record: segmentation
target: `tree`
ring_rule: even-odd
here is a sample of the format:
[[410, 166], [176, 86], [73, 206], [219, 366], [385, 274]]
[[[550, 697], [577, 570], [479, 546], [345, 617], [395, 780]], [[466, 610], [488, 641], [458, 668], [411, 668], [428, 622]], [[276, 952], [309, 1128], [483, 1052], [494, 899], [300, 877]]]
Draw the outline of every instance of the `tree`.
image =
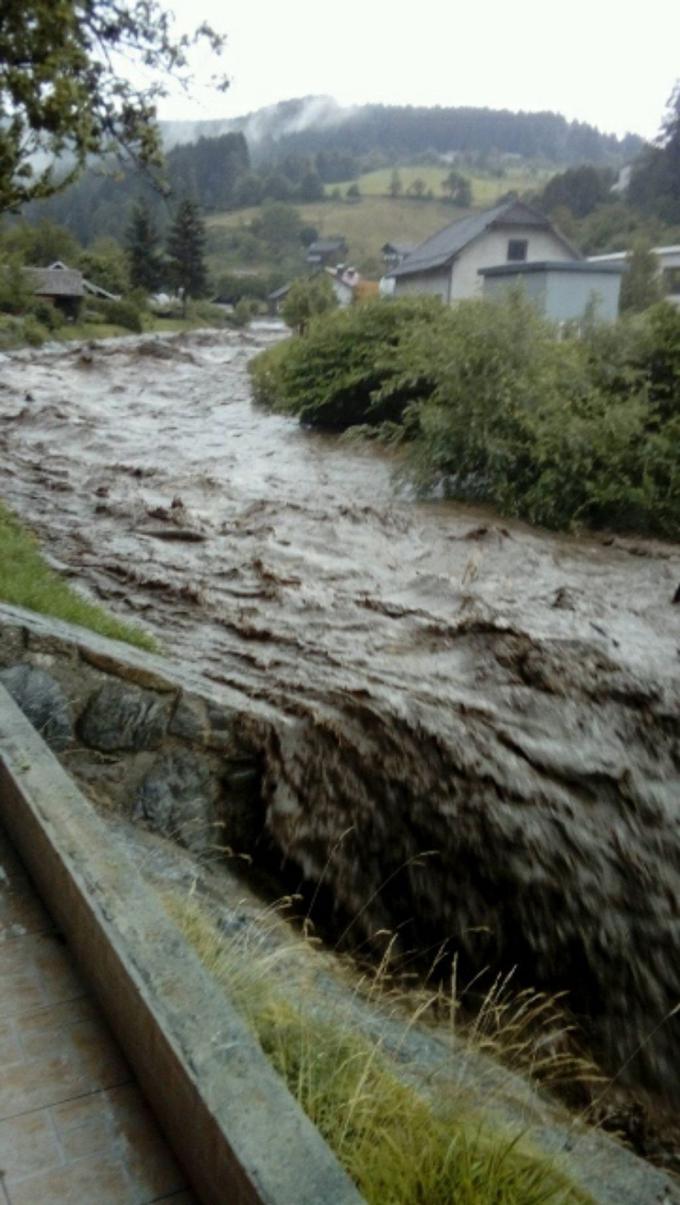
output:
[[471, 205], [472, 197], [471, 188], [468, 178], [452, 168], [447, 177], [443, 180], [441, 185], [442, 191], [448, 194], [449, 200], [454, 204], [461, 207], [466, 208]]
[[621, 282], [620, 303], [620, 312], [640, 312], [648, 308], [660, 299], [661, 295], [658, 260], [648, 244], [639, 240], [627, 258], [627, 269]]
[[326, 193], [320, 176], [315, 170], [310, 170], [305, 173], [300, 182], [299, 189], [300, 199], [306, 202], [310, 202], [322, 199]]
[[173, 286], [182, 293], [183, 307], [183, 315], [186, 315], [186, 302], [189, 297], [196, 298], [206, 295], [207, 289], [207, 273], [203, 255], [205, 236], [204, 224], [198, 207], [195, 202], [186, 199], [179, 204], [167, 240], [168, 273]]
[[361, 192], [358, 183], [354, 182], [346, 189], [346, 198], [351, 201], [357, 201], [361, 199]]
[[397, 169], [394, 169], [392, 173], [388, 190], [391, 198], [396, 199], [401, 195], [403, 188], [401, 177]]
[[129, 265], [130, 279], [133, 286], [143, 289], [149, 293], [156, 292], [160, 287], [162, 276], [162, 266], [159, 248], [159, 239], [149, 206], [144, 200], [140, 200], [133, 207], [125, 236]]
[[408, 194], [418, 200], [422, 199], [426, 191], [426, 185], [422, 178], [416, 177], [407, 188]]
[[541, 207], [547, 212], [552, 213], [560, 207], [566, 207], [575, 218], [585, 218], [599, 205], [612, 200], [611, 188], [615, 181], [615, 174], [610, 168], [597, 168], [591, 165], [582, 165], [568, 170], [551, 178], [546, 185], [540, 197]]
[[647, 147], [635, 165], [628, 190], [628, 199], [645, 213], [657, 216], [666, 222], [680, 223], [680, 80], [670, 98], [666, 115], [662, 124], [658, 145]]
[[285, 323], [300, 335], [304, 335], [311, 319], [337, 307], [338, 303], [329, 277], [325, 273], [306, 278], [300, 278], [294, 281], [282, 305], [281, 313]]
[[[196, 39], [205, 38], [216, 53], [222, 50], [223, 40], [204, 23], [193, 37], [173, 37], [172, 16], [157, 0], [3, 0], [0, 21], [0, 211], [15, 210], [29, 200], [49, 195], [73, 180], [88, 156], [116, 149], [132, 157], [135, 162], [149, 164], [159, 161], [160, 143], [155, 121], [157, 100], [167, 93], [169, 81], [189, 82], [189, 51]], [[132, 67], [131, 75], [151, 81], [143, 85], [134, 84], [118, 73], [122, 55]], [[226, 80], [212, 79], [217, 87], [226, 87]]]

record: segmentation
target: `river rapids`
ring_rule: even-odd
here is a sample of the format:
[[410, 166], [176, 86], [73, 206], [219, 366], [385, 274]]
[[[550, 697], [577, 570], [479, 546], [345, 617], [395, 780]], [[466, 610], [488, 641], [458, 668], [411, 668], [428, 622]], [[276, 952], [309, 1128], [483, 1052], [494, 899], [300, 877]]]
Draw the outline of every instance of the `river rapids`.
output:
[[466, 973], [517, 967], [520, 980], [549, 989], [567, 989], [572, 1010], [585, 1017], [606, 1065], [645, 1081], [670, 1099], [679, 1097], [680, 1026], [671, 1011], [680, 1003], [680, 608], [672, 601], [680, 580], [680, 547], [630, 538], [557, 536], [460, 505], [416, 502], [394, 488], [389, 456], [299, 428], [251, 403], [247, 359], [279, 334], [265, 330], [238, 333], [199, 332], [169, 339], [139, 339], [17, 353], [0, 363], [0, 494], [40, 534], [50, 558], [81, 587], [125, 618], [137, 618], [158, 637], [165, 651], [240, 691], [245, 702], [264, 701], [272, 718], [261, 734], [268, 833], [275, 848], [330, 900], [337, 926], [363, 941], [380, 929], [397, 930], [403, 949], [432, 949], [450, 940]]

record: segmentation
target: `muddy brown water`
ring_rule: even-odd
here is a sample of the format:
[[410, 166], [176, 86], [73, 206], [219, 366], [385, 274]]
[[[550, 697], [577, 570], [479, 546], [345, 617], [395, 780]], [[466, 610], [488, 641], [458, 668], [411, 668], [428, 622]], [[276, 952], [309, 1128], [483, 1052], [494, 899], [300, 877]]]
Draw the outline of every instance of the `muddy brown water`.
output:
[[0, 362], [0, 465], [2, 497], [43, 536], [50, 557], [111, 610], [145, 623], [172, 656], [189, 659], [207, 675], [270, 703], [275, 718], [262, 737], [269, 830], [282, 854], [330, 893], [340, 927], [363, 941], [381, 927], [399, 930], [404, 948], [433, 946], [452, 937], [467, 970], [518, 965], [520, 978], [537, 985], [569, 989], [573, 1008], [586, 1015], [607, 1062], [677, 1098], [680, 1036], [672, 1011], [680, 998], [680, 608], [671, 601], [680, 580], [680, 546], [629, 538], [557, 536], [460, 505], [416, 502], [395, 492], [388, 456], [312, 432], [252, 405], [246, 369], [249, 356], [280, 334], [262, 331], [126, 341], [19, 353]]

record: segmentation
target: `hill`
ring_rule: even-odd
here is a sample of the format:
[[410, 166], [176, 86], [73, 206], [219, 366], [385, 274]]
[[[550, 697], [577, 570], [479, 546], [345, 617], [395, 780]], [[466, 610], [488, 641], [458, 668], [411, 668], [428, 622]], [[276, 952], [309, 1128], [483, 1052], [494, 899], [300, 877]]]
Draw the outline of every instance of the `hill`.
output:
[[[395, 200], [377, 196], [367, 197], [354, 204], [341, 201], [322, 201], [295, 206], [303, 223], [314, 227], [320, 235], [343, 234], [348, 242], [348, 259], [368, 275], [377, 276], [383, 269], [380, 249], [385, 242], [418, 243], [439, 229], [471, 212], [439, 201], [417, 201], [404, 198]], [[208, 260], [211, 271], [216, 275], [228, 268], [242, 267], [243, 263], [230, 237], [237, 232], [246, 231], [250, 223], [256, 219], [262, 210], [254, 208], [211, 215], [207, 218], [208, 236]], [[249, 269], [272, 269], [271, 260], [246, 261]]]
[[542, 158], [554, 164], [619, 162], [633, 157], [644, 145], [638, 135], [628, 134], [621, 139], [582, 122], [570, 121], [555, 112], [528, 113], [465, 106], [435, 107], [368, 104], [345, 109], [329, 97], [312, 96], [282, 102], [226, 122], [171, 122], [161, 128], [169, 145], [234, 130], [245, 134], [255, 166], [289, 155], [313, 156], [321, 152], [340, 152], [362, 157], [378, 152], [392, 162], [431, 150], [439, 154], [462, 152], [515, 154], [530, 158]]

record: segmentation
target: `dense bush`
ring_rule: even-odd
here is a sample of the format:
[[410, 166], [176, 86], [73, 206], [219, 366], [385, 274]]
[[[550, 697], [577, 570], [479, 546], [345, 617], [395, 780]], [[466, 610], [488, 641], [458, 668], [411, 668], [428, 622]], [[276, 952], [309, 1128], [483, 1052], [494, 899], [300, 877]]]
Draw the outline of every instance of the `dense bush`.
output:
[[55, 331], [64, 325], [65, 319], [63, 312], [55, 305], [46, 300], [40, 299], [35, 299], [31, 304], [30, 309], [38, 323], [50, 331]]
[[108, 323], [121, 326], [135, 333], [141, 333], [143, 329], [142, 317], [138, 306], [132, 301], [128, 299], [101, 302], [101, 312]]
[[451, 310], [430, 301], [378, 302], [315, 321], [306, 338], [290, 340], [260, 355], [251, 366], [256, 397], [311, 424], [339, 428], [369, 423], [403, 442], [402, 469], [422, 492], [490, 502], [504, 512], [558, 528], [576, 523], [634, 529], [676, 536], [680, 533], [680, 313], [665, 303], [640, 316], [608, 326], [589, 323], [584, 331], [558, 334], [520, 295], [502, 303], [470, 300]]
[[431, 322], [435, 322], [445, 314], [438, 301], [400, 300], [390, 304], [377, 301], [339, 311], [312, 321], [304, 337], [280, 344], [251, 360], [250, 371], [256, 398], [276, 408], [299, 415], [302, 422], [338, 430], [359, 424], [399, 421], [408, 402], [421, 395], [430, 380], [421, 381], [414, 372], [412, 383], [402, 380], [395, 391], [390, 386], [403, 367], [398, 352], [400, 343]]

